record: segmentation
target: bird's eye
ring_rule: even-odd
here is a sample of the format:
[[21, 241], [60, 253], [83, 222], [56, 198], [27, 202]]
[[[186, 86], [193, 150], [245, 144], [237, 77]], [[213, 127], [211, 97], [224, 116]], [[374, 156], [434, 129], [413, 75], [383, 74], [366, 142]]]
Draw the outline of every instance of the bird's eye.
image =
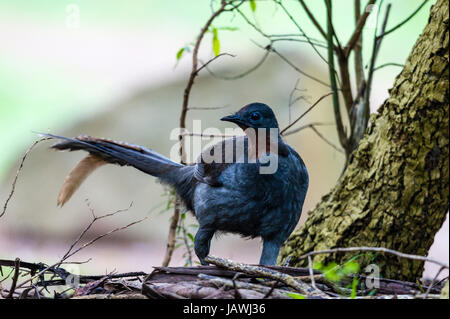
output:
[[250, 115], [250, 119], [254, 121], [258, 121], [261, 117], [261, 114], [258, 112], [254, 112]]

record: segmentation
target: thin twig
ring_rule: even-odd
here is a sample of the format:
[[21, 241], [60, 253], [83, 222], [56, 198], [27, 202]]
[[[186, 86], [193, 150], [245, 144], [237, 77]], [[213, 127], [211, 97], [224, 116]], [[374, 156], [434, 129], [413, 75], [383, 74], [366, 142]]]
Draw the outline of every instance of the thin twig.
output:
[[430, 293], [432, 288], [433, 288], [434, 284], [436, 281], [441, 272], [446, 268], [442, 266], [441, 266], [439, 270], [436, 274], [431, 282], [428, 287], [426, 291], [425, 296], [424, 298], [426, 299]]
[[[364, 123], [364, 127], [366, 127], [369, 120], [370, 112], [370, 97], [371, 93], [376, 61], [381, 47], [382, 37], [376, 35], [377, 31], [375, 29], [375, 37], [372, 50], [372, 54], [370, 64], [367, 80], [366, 90], [364, 96], [364, 108], [365, 106], [363, 117]], [[391, 4], [388, 4], [382, 26], [381, 30], [381, 34], [383, 34], [386, 28], [391, 8]]]
[[7, 296], [5, 297], [8, 299], [12, 298], [15, 291], [19, 275], [20, 269], [20, 259], [18, 258], [15, 259], [14, 273], [12, 281], [11, 287]]
[[[254, 66], [243, 72], [237, 75], [231, 76], [218, 75], [207, 67], [206, 66], [206, 70], [210, 73], [209, 74], [216, 78], [224, 80], [234, 80], [242, 78], [248, 75], [258, 69], [266, 60], [270, 52], [266, 50], [263, 56]], [[190, 106], [189, 109], [193, 109]]]
[[197, 69], [196, 73], [198, 74], [202, 69], [207, 67], [210, 63], [223, 56], [226, 56], [235, 57], [237, 56], [227, 53], [222, 53], [216, 56], [215, 56], [202, 65], [202, 66]]
[[183, 136], [193, 136], [197, 137], [214, 138], [230, 138], [238, 136], [239, 135], [221, 134], [213, 134], [195, 133], [186, 132], [181, 134]]
[[276, 54], [284, 61], [289, 65], [295, 70], [301, 74], [323, 85], [327, 87], [331, 87], [329, 84], [306, 72], [301, 69], [297, 66], [291, 61], [282, 54], [276, 49], [272, 46], [270, 45], [266, 47], [266, 50], [268, 50], [275, 53]]
[[326, 63], [328, 63], [327, 59], [321, 54], [315, 46], [310, 39], [306, 34], [300, 25], [294, 18], [282, 3], [282, 2], [278, 0], [274, 0], [283, 10], [288, 17], [294, 24], [297, 28], [307, 40], [311, 46], [320, 58]]
[[235, 299], [243, 299], [242, 295], [240, 293], [236, 284], [236, 279], [237, 281], [238, 277], [242, 275], [241, 273], [237, 273], [233, 276], [232, 281], [235, 295]]
[[305, 125], [293, 130], [287, 132], [282, 135], [284, 136], [288, 136], [298, 132], [305, 129], [309, 128], [320, 138], [329, 145], [339, 152], [345, 154], [345, 151], [344, 151], [329, 140], [321, 133], [319, 132], [315, 126], [326, 125], [336, 125], [333, 123], [329, 124], [321, 123], [310, 123], [312, 124]]
[[381, 65], [374, 68], [373, 71], [376, 71], [386, 67], [391, 66], [402, 67], [402, 69], [405, 65], [404, 64], [396, 63], [385, 63]]
[[362, 15], [360, 17], [359, 21], [357, 22], [355, 30], [349, 40], [346, 46], [345, 45], [344, 53], [346, 57], [348, 57], [359, 39], [366, 22], [366, 21], [372, 10], [370, 9], [374, 4], [376, 0], [370, 0], [367, 4]]
[[222, 109], [226, 108], [230, 106], [230, 104], [226, 104], [226, 105], [214, 107], [190, 107], [187, 109], [192, 110], [215, 110]]
[[301, 115], [298, 118], [283, 129], [282, 129], [280, 133], [282, 136], [285, 132], [299, 121], [307, 114], [316, 106], [325, 98], [333, 94], [333, 91], [322, 96], [314, 103]]
[[403, 258], [430, 262], [438, 265], [444, 268], [448, 269], [449, 267], [448, 265], [437, 260], [433, 259], [423, 256], [403, 253], [398, 251], [386, 248], [380, 247], [372, 247], [360, 246], [362, 247], [357, 247], [337, 248], [324, 250], [314, 251], [310, 252], [299, 257], [298, 260], [304, 259], [309, 257], [307, 256], [312, 256], [322, 254], [327, 254], [339, 252], [344, 252], [365, 251], [371, 251], [387, 253]]
[[50, 266], [48, 266], [38, 272], [17, 286], [17, 288], [22, 288], [26, 283], [31, 282], [36, 278], [40, 277], [41, 275], [50, 270], [53, 269], [69, 258], [71, 257], [83, 249], [91, 245], [97, 241], [111, 234], [122, 230], [130, 227], [147, 219], [149, 217], [146, 217], [139, 220], [137, 220], [126, 225], [121, 227], [116, 228], [96, 237], [88, 242], [79, 247], [79, 248], [68, 254], [57, 262]]
[[6, 211], [8, 204], [14, 193], [16, 184], [18, 177], [19, 174], [22, 169], [25, 160], [27, 156], [36, 145], [41, 142], [47, 140], [51, 139], [49, 138], [42, 138], [42, 139], [35, 141], [28, 149], [23, 156], [20, 164], [12, 184], [12, 188], [10, 192], [8, 197], [5, 202], [2, 213], [0, 215], [0, 219], [6, 212]]
[[266, 299], [270, 297], [270, 295], [274, 292], [276, 287], [279, 282], [276, 280], [275, 280], [270, 289], [264, 296], [263, 299]]
[[381, 38], [395, 31], [404, 25], [416, 15], [424, 6], [428, 1], [429, 0], [424, 0], [420, 5], [412, 14], [392, 28], [387, 31], [381, 33], [379, 36]]
[[82, 246], [75, 250], [71, 253], [66, 256], [66, 259], [69, 258], [81, 250], [91, 245], [97, 241], [109, 235], [118, 231], [122, 230], [148, 219], [148, 216], [130, 223], [124, 226], [116, 228], [105, 233], [101, 235], [82, 245]]
[[318, 43], [311, 41], [301, 39], [289, 38], [277, 38], [275, 39], [271, 39], [272, 43], [281, 42], [294, 42], [310, 44], [310, 42], [313, 42], [315, 46], [325, 49], [327, 48], [327, 46], [326, 44]]
[[336, 124], [331, 122], [328, 123], [318, 122], [314, 122], [309, 124], [301, 126], [295, 129], [293, 129], [284, 133], [283, 132], [283, 136], [288, 136], [311, 127], [312, 126], [333, 126]]
[[179, 227], [181, 228], [183, 235], [183, 241], [186, 248], [186, 252], [188, 256], [187, 261], [187, 265], [190, 266], [192, 265], [192, 255], [191, 246], [188, 241], [186, 228], [184, 224], [184, 219], [180, 219], [180, 223]]
[[329, 140], [321, 133], [314, 127], [316, 126], [312, 126], [310, 127], [313, 131], [313, 132], [325, 142], [332, 147], [337, 151], [341, 153], [345, 154], [345, 151], [341, 149]]
[[[334, 54], [332, 46], [333, 40], [333, 32], [331, 27], [332, 7], [331, 0], [325, 0], [327, 11], [327, 29], [328, 51], [328, 58], [329, 74], [332, 92], [333, 98], [332, 98], [334, 114], [336, 123], [336, 128], [338, 133], [339, 141], [341, 145], [346, 151], [346, 158], [348, 157], [347, 152], [347, 148], [348, 142], [341, 114], [340, 112], [339, 93], [337, 86], [337, 82], [334, 70], [335, 68], [334, 58]], [[341, 66], [341, 71], [346, 67]], [[347, 84], [347, 90], [349, 89]], [[342, 62], [342, 58], [340, 61]]]
[[315, 282], [314, 274], [312, 264], [311, 256], [308, 256], [308, 264], [309, 274], [311, 282], [312, 287], [315, 289], [317, 289]]
[[95, 222], [101, 219], [113, 216], [121, 212], [123, 212], [127, 211], [132, 207], [133, 203], [134, 202], [131, 202], [128, 208], [115, 211], [116, 212], [106, 214], [101, 216], [95, 216], [94, 212], [90, 207], [88, 202], [87, 204], [88, 206], [91, 211], [93, 218], [89, 224], [86, 227], [80, 234], [77, 239], [73, 242], [67, 251], [63, 256], [62, 260], [66, 260], [71, 252], [75, 245], [77, 245], [87, 232], [93, 225]]
[[326, 39], [327, 39], [327, 34], [318, 22], [312, 13], [309, 9], [304, 1], [305, 0], [299, 0], [300, 3], [307, 14], [311, 21], [317, 29], [322, 36]]
[[302, 99], [310, 103], [304, 95], [300, 95], [294, 98], [294, 96], [295, 92], [299, 91], [300, 92], [305, 91], [298, 88], [298, 85], [300, 81], [300, 79], [297, 79], [294, 87], [289, 95], [288, 111], [289, 117], [288, 123], [290, 124], [291, 122], [291, 110], [292, 106]]
[[[362, 31], [355, 45], [354, 52], [354, 58], [356, 83], [356, 87], [360, 88], [362, 84], [365, 80], [365, 77], [363, 65], [363, 53], [362, 55], [363, 47], [363, 36]], [[361, 0], [354, 0], [354, 8], [355, 24], [357, 24], [361, 16]]]

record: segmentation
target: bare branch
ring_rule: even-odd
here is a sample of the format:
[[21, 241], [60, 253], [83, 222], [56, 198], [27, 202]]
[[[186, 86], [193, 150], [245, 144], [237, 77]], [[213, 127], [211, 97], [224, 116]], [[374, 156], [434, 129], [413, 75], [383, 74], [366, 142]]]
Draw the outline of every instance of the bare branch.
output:
[[275, 38], [277, 39], [272, 39], [272, 43], [281, 42], [294, 42], [311, 44], [311, 42], [314, 43], [315, 46], [325, 49], [327, 49], [327, 45], [325, 44], [315, 42], [301, 39], [291, 38]]
[[396, 63], [385, 63], [381, 65], [374, 68], [373, 70], [374, 72], [383, 68], [391, 66], [402, 67], [402, 69], [405, 65], [404, 64]]
[[353, 33], [344, 49], [344, 53], [346, 57], [348, 57], [356, 44], [361, 35], [363, 29], [367, 19], [371, 12], [371, 7], [375, 2], [377, 0], [370, 0], [367, 4], [364, 10], [364, 12], [361, 16], [357, 24], [354, 32]]
[[305, 11], [309, 17], [311, 21], [324, 38], [325, 39], [327, 39], [327, 34], [315, 18], [311, 11], [309, 9], [304, 1], [305, 0], [299, 0], [300, 3]]
[[187, 109], [192, 110], [215, 110], [222, 109], [226, 108], [230, 106], [230, 104], [226, 104], [226, 105], [215, 107], [190, 107]]
[[95, 215], [93, 210], [90, 206], [88, 201], [87, 204], [92, 214], [93, 218], [89, 224], [86, 227], [80, 234], [76, 240], [72, 243], [68, 250], [63, 256], [62, 260], [66, 260], [74, 247], [75, 247], [93, 225], [95, 222], [101, 219], [113, 216], [121, 212], [127, 211], [132, 207], [133, 203], [134, 202], [131, 202], [128, 208], [115, 211], [116, 212], [106, 214], [98, 217], [96, 216]]
[[175, 248], [176, 238], [176, 230], [177, 226], [180, 216], [180, 201], [177, 196], [175, 199], [175, 204], [174, 213], [171, 219], [171, 222], [169, 228], [168, 243], [167, 241], [166, 251], [162, 264], [162, 266], [168, 266]]
[[310, 103], [307, 99], [306, 96], [302, 95], [298, 96], [294, 98], [295, 91], [296, 92], [306, 91], [307, 90], [302, 90], [298, 88], [298, 86], [300, 79], [297, 79], [294, 87], [289, 95], [288, 111], [289, 117], [289, 125], [291, 122], [291, 110], [292, 106], [302, 99]]
[[20, 259], [18, 258], [15, 259], [14, 273], [12, 282], [11, 287], [7, 296], [5, 297], [8, 299], [12, 298], [15, 291], [19, 275], [20, 269]]
[[238, 135], [222, 134], [212, 134], [194, 133], [187, 132], [182, 134], [184, 136], [188, 136], [203, 137], [211, 139], [212, 138], [219, 138], [217, 137], [224, 138], [230, 138], [235, 137]]
[[0, 215], [0, 219], [6, 212], [6, 211], [8, 204], [14, 193], [16, 184], [18, 177], [19, 174], [22, 169], [25, 160], [27, 156], [36, 145], [41, 142], [47, 140], [51, 139], [49, 138], [42, 138], [42, 139], [35, 141], [28, 150], [27, 150], [22, 158], [21, 162], [17, 171], [14, 179], [12, 184], [12, 188], [5, 202], [2, 213]]
[[[327, 14], [328, 19], [327, 28], [328, 50], [328, 60], [330, 81], [332, 90], [333, 98], [333, 106], [337, 130], [340, 143], [342, 147], [346, 150], [348, 142], [340, 112], [340, 107], [339, 98], [336, 79], [335, 73], [332, 71], [335, 69], [334, 64], [334, 56], [332, 48], [332, 39], [331, 18], [332, 14], [331, 0], [326, 0]], [[342, 72], [343, 67], [342, 65], [341, 70]]]
[[317, 105], [325, 98], [333, 94], [333, 91], [322, 96], [312, 105], [301, 115], [294, 121], [288, 125], [288, 126], [281, 130], [280, 134], [282, 135], [290, 128], [294, 125], [300, 120], [307, 114]]
[[326, 123], [322, 122], [312, 122], [314, 123], [307, 124], [283, 133], [283, 136], [287, 136], [292, 135], [296, 133], [309, 128], [312, 126], [333, 126], [336, 124], [331, 122]]
[[[54, 270], [53, 272], [56, 273], [54, 269], [60, 265], [66, 260], [85, 248], [91, 245], [97, 241], [109, 235], [114, 233], [128, 228], [147, 219], [148, 217], [143, 218], [135, 221], [128, 224], [124, 226], [113, 229], [104, 234], [100, 235], [79, 247], [79, 248], [67, 254], [57, 262], [50, 266], [45, 267], [35, 274], [17, 286], [17, 288], [23, 288], [26, 283], [34, 281], [34, 279], [39, 277], [49, 270]], [[116, 213], [107, 214], [99, 217], [97, 220], [100, 218], [111, 216]], [[70, 250], [73, 248], [71, 246]], [[85, 233], [85, 231], [82, 232]]]
[[[360, 88], [362, 84], [365, 80], [365, 77], [363, 65], [363, 57], [362, 50], [363, 42], [363, 38], [362, 31], [355, 45], [354, 52], [355, 75], [356, 79], [356, 87]], [[361, 0], [354, 0], [354, 6], [355, 22], [357, 26], [357, 24], [361, 16]]]
[[384, 32], [380, 35], [379, 36], [380, 38], [385, 36], [395, 31], [404, 25], [412, 19], [424, 6], [428, 1], [429, 0], [424, 0], [418, 8], [409, 16], [404, 20], [392, 28], [387, 31]]
[[226, 56], [235, 57], [237, 56], [227, 53], [222, 53], [216, 56], [215, 56], [201, 66], [196, 72], [198, 74], [203, 68], [207, 67], [210, 63], [223, 56]]
[[192, 254], [192, 248], [188, 241], [186, 228], [184, 223], [184, 219], [182, 218], [181, 217], [179, 227], [181, 228], [183, 235], [183, 240], [186, 250], [186, 252], [188, 256], [187, 261], [187, 265], [190, 266], [192, 265], [192, 259], [193, 261]]
[[429, 285], [429, 286], [426, 291], [424, 299], [425, 298], [427, 298], [430, 293], [432, 288], [433, 288], [434, 284], [436, 281], [441, 272], [446, 268], [442, 266], [441, 266], [438, 271]]
[[290, 13], [282, 3], [282, 2], [278, 0], [274, 0], [283, 10], [285, 13], [294, 24], [301, 33], [308, 41], [314, 50], [322, 60], [326, 63], [328, 63], [327, 59], [321, 54], [315, 46], [310, 39], [306, 34], [299, 24]]
[[[375, 70], [376, 59], [377, 59], [383, 37], [375, 36], [370, 64], [369, 68], [367, 84], [364, 97], [364, 102], [365, 108], [363, 116], [364, 123], [366, 128], [369, 118], [370, 108], [370, 96], [372, 87], [374, 70]], [[382, 25], [381, 34], [384, 34], [387, 24], [391, 8], [391, 4], [388, 4], [385, 15], [384, 20]], [[374, 31], [377, 32], [377, 30]]]
[[329, 145], [339, 152], [345, 154], [345, 151], [344, 151], [338, 147], [333, 143], [330, 141], [322, 134], [314, 127], [316, 126], [311, 126], [310, 128], [324, 141]]
[[308, 256], [313, 256], [321, 254], [327, 254], [339, 252], [343, 252], [366, 251], [370, 251], [381, 252], [391, 254], [403, 258], [430, 262], [438, 265], [447, 269], [450, 267], [446, 264], [437, 260], [433, 259], [423, 256], [403, 253], [398, 251], [386, 248], [380, 247], [372, 247], [360, 246], [362, 247], [357, 247], [337, 248], [324, 250], [312, 251], [299, 257], [298, 260], [300, 260], [310, 257]]
[[266, 47], [266, 50], [268, 50], [273, 52], [278, 55], [278, 56], [295, 70], [301, 74], [327, 87], [329, 87], [331, 86], [327, 83], [307, 73], [302, 70], [289, 60], [283, 55], [273, 47], [270, 45]]
[[[207, 70], [213, 77], [218, 78], [224, 80], [233, 80], [242, 78], [248, 75], [260, 67], [266, 60], [270, 52], [266, 50], [263, 56], [254, 66], [240, 74], [233, 76], [227, 76], [219, 75], [213, 72], [210, 68], [206, 67]], [[192, 109], [191, 107], [188, 109]]]

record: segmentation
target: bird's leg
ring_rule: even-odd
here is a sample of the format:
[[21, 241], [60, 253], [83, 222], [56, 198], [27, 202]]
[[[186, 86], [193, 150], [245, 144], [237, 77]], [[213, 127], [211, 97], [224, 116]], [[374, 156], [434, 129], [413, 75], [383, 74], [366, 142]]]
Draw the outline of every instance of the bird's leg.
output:
[[209, 264], [204, 261], [205, 257], [209, 254], [210, 248], [210, 243], [215, 231], [214, 230], [214, 229], [202, 227], [200, 225], [200, 227], [195, 236], [194, 243], [194, 250], [202, 265], [207, 265]]
[[264, 240], [263, 249], [260, 260], [259, 264], [262, 265], [275, 265], [276, 263], [279, 252], [281, 245], [278, 240]]

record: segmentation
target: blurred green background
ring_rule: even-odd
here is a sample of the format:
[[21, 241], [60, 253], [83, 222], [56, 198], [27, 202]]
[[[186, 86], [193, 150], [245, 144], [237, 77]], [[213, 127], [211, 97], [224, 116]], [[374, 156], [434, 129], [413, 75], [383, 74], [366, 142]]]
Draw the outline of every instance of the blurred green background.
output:
[[[211, 13], [211, 5], [217, 7], [217, 1], [150, 0], [116, 1], [96, 0], [0, 0], [0, 145], [2, 153], [0, 159], [1, 203], [5, 200], [22, 154], [36, 138], [34, 131], [71, 135], [92, 134], [141, 143], [167, 155], [170, 147], [169, 131], [177, 125], [184, 87], [190, 70], [191, 55], [186, 52], [176, 67], [176, 52], [193, 41]], [[100, 212], [126, 207], [134, 200], [134, 217], [149, 214], [150, 208], [164, 203], [162, 188], [154, 180], [126, 168], [107, 168], [93, 175], [79, 191], [81, 195], [60, 212], [55, 206], [56, 196], [65, 174], [80, 159], [81, 154], [56, 154], [41, 146], [29, 158], [21, 175], [8, 213], [0, 222], [0, 256], [12, 258], [20, 254], [39, 261], [62, 248], [54, 245], [54, 238], [60, 238], [66, 245], [90, 218], [83, 200], [88, 198]], [[194, 111], [189, 113], [188, 124], [194, 119], [201, 119], [211, 126], [218, 126], [219, 112], [228, 113], [251, 101], [261, 101], [272, 105], [277, 111], [280, 122], [286, 125], [288, 120], [287, 104], [290, 93], [298, 78], [311, 103], [326, 92], [325, 88], [299, 75], [275, 57], [271, 57], [261, 71], [233, 83], [212, 78], [205, 73], [200, 76], [193, 89], [191, 105], [199, 107], [230, 105], [230, 109], [209, 113]], [[235, 54], [236, 58], [222, 57], [210, 67], [221, 74], [237, 74], [250, 67], [264, 54], [252, 41], [264, 46], [268, 42], [251, 28], [238, 15], [226, 14], [213, 23], [215, 27], [236, 27], [237, 31], [219, 30], [221, 52]], [[298, 149], [307, 163], [313, 179], [305, 210], [311, 209], [336, 181], [342, 165], [342, 156], [325, 145], [312, 134], [307, 132], [287, 140]], [[383, 41], [378, 63], [403, 63], [427, 21], [430, 7], [435, 1], [430, 2], [406, 25]], [[170, 214], [152, 215], [152, 221], [135, 229], [129, 236], [137, 246], [132, 254], [142, 254], [143, 247], [154, 246], [146, 250], [153, 258], [145, 263], [156, 264], [162, 259]], [[298, 31], [272, 1], [256, 1], [257, 9], [254, 14], [246, 3], [242, 9], [267, 33], [292, 33]], [[295, 60], [296, 64], [327, 81], [326, 66], [308, 45], [285, 43], [277, 47]], [[354, 28], [352, 0], [333, 0], [335, 27], [342, 42], [346, 42]], [[382, 103], [400, 68], [390, 67], [376, 72], [372, 101], [372, 112]], [[245, 261], [256, 262], [260, 242], [243, 243], [240, 238], [219, 244], [225, 255], [235, 253]], [[422, 0], [397, 0], [393, 2], [388, 28], [400, 22], [419, 6]], [[283, 2], [309, 36], [320, 38], [296, 0], [287, 0]], [[364, 37], [365, 64], [368, 62], [376, 16], [371, 15]], [[306, 124], [313, 120], [333, 120], [327, 103], [301, 123]], [[212, 57], [211, 35], [207, 33], [199, 57], [205, 61]], [[324, 21], [325, 13], [323, 1], [307, 1], [319, 21]], [[122, 256], [123, 248], [101, 247], [106, 256]], [[337, 141], [334, 127], [324, 131], [331, 140]], [[447, 222], [446, 256], [439, 250], [439, 256], [448, 260], [448, 226]], [[294, 111], [299, 115], [308, 104], [304, 100]], [[105, 261], [96, 263], [95, 269], [104, 269]], [[77, 11], [79, 19], [73, 20], [73, 9]], [[180, 253], [174, 263], [183, 263]], [[121, 265], [122, 269], [133, 269], [132, 265]], [[126, 222], [133, 217], [127, 216], [118, 220]], [[381, 16], [388, 1], [383, 1]], [[10, 246], [20, 239], [22, 245]]]
[[[3, 155], [0, 159], [0, 178], [4, 177], [6, 170], [16, 161], [17, 155], [34, 138], [29, 132], [33, 130], [54, 130], [68, 125], [96, 111], [117, 95], [139, 85], [139, 76], [143, 81], [155, 72], [153, 67], [157, 61], [165, 64], [166, 68], [160, 71], [160, 80], [175, 73], [172, 69], [178, 49], [193, 40], [211, 12], [209, 0], [184, 1], [178, 0], [89, 1], [39, 0], [1, 0], [0, 7], [2, 49], [0, 53], [0, 117], [1, 143]], [[390, 62], [403, 63], [413, 44], [426, 23], [432, 0], [407, 26], [385, 40], [379, 63]], [[220, 35], [223, 51], [234, 52], [234, 48], [257, 51], [248, 39], [261, 40], [238, 16], [231, 21], [229, 16], [225, 16], [216, 24], [239, 27], [240, 32], [224, 32]], [[270, 1], [257, 1], [257, 19], [264, 30], [269, 30], [273, 33], [295, 31], [295, 27], [286, 18]], [[338, 0], [334, 1], [335, 25], [342, 39], [347, 39], [354, 26], [352, 0]], [[409, 15], [422, 1], [417, 0], [394, 1], [389, 25], [393, 25]], [[316, 33], [296, 1], [285, 1], [307, 33], [314, 37]], [[67, 28], [68, 8], [72, 3], [79, 7], [80, 25], [78, 29]], [[309, 1], [311, 9], [323, 21], [324, 9], [322, 1]], [[394, 69], [378, 74], [377, 79], [392, 83], [392, 78], [398, 70]], [[305, 45], [298, 50], [311, 50]], [[371, 46], [365, 45], [367, 54]]]

